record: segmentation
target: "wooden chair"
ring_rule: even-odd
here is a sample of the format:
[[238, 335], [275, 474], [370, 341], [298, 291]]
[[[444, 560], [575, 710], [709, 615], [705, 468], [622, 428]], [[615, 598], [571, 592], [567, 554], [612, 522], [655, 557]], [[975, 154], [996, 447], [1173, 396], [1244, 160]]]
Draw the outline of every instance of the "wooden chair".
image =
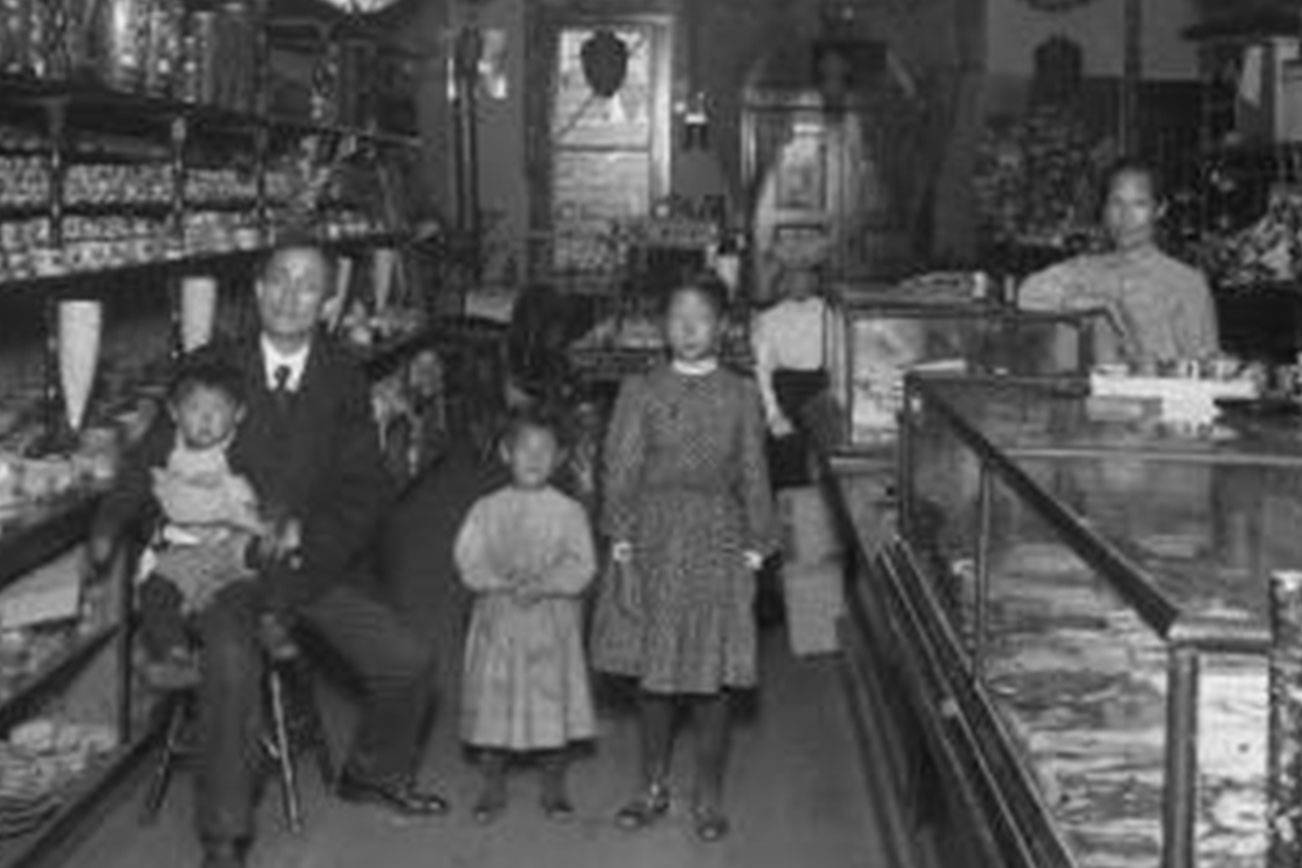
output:
[[[296, 763], [306, 750], [314, 753], [323, 783], [329, 790], [334, 784], [334, 767], [314, 693], [310, 667], [296, 645], [291, 644], [275, 649], [265, 649], [266, 661], [263, 685], [267, 724], [260, 741], [267, 760], [274, 765], [280, 786], [284, 819], [291, 832], [300, 834], [303, 824]], [[196, 720], [198, 676], [192, 683], [165, 686], [162, 711], [167, 717], [165, 738], [143, 805], [141, 823], [150, 823], [156, 820], [177, 764], [195, 752], [193, 741]]]

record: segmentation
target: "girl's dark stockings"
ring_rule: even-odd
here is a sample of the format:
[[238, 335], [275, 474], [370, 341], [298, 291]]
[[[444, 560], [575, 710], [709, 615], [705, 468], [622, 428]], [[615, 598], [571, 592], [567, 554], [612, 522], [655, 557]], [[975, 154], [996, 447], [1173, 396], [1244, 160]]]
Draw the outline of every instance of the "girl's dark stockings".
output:
[[643, 784], [648, 788], [664, 785], [668, 776], [671, 757], [674, 725], [676, 713], [676, 703], [672, 697], [644, 694], [640, 703], [640, 719]]
[[507, 799], [506, 778], [509, 756], [505, 750], [483, 750], [479, 759], [483, 780], [481, 793], [474, 806], [473, 813], [479, 822], [490, 822], [506, 808]]
[[727, 754], [729, 730], [729, 710], [727, 698], [721, 694], [693, 701], [693, 723], [696, 730], [697, 758], [696, 800], [699, 805], [716, 809], [720, 807]]
[[[720, 806], [729, 739], [729, 707], [726, 695], [718, 694], [689, 700], [696, 740], [696, 798], [701, 805], [716, 808]], [[647, 788], [664, 787], [671, 763], [674, 736], [674, 727], [679, 701], [676, 697], [645, 694], [641, 700], [640, 711], [643, 783]]]

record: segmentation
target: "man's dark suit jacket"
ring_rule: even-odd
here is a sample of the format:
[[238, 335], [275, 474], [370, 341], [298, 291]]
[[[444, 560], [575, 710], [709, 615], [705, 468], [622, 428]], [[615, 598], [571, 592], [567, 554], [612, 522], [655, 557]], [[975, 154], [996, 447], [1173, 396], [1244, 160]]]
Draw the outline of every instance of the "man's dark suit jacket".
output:
[[[393, 499], [393, 483], [383, 468], [365, 375], [345, 350], [321, 334], [314, 339], [299, 386], [283, 412], [268, 385], [260, 344], [256, 339], [244, 343], [199, 349], [195, 355], [220, 359], [242, 372], [245, 384], [246, 414], [227, 456], [233, 471], [249, 478], [263, 505], [270, 505], [303, 521], [302, 569], [274, 569], [265, 574], [269, 607], [284, 612], [310, 601], [334, 583], [345, 578], [376, 539], [381, 518]], [[115, 486], [101, 504], [96, 530], [114, 535], [136, 520], [156, 515], [157, 506], [152, 495], [150, 468], [164, 466], [175, 441], [175, 427], [165, 412], [138, 446], [128, 455]]]

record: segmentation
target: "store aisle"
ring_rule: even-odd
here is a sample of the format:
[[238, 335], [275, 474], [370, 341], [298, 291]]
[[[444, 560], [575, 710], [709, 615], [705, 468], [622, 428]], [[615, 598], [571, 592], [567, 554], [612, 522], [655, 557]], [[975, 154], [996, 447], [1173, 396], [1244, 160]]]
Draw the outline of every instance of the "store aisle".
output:
[[[757, 710], [738, 731], [730, 777], [734, 834], [723, 844], [704, 846], [693, 839], [684, 804], [676, 804], [672, 817], [657, 828], [632, 836], [613, 827], [612, 810], [628, 795], [637, 744], [632, 720], [617, 714], [603, 719], [603, 735], [594, 753], [577, 762], [571, 784], [580, 817], [563, 827], [548, 823], [538, 815], [536, 778], [525, 772], [512, 780], [512, 804], [505, 818], [492, 827], [478, 827], [468, 815], [477, 781], [456, 743], [455, 675], [464, 601], [448, 574], [450, 536], [465, 506], [494, 480], [455, 456], [413, 491], [393, 529], [400, 543], [394, 563], [395, 594], [412, 621], [442, 638], [444, 697], [425, 767], [425, 778], [441, 785], [455, 803], [449, 818], [416, 823], [400, 822], [373, 809], [335, 802], [323, 790], [309, 762], [302, 766], [307, 831], [298, 839], [283, 831], [274, 784], [260, 812], [260, 836], [251, 868], [510, 868], [527, 865], [539, 868], [683, 868], [743, 865], [753, 868], [884, 868], [888, 866], [875, 827], [835, 662], [792, 660], [779, 633], [767, 636], [763, 651], [765, 686]], [[133, 793], [80, 848], [70, 868], [125, 868], [197, 865], [198, 849], [190, 828], [190, 777], [180, 772], [157, 825], [143, 829], [136, 824], [140, 793]], [[328, 709], [333, 733], [340, 739], [351, 724], [347, 702], [332, 702]], [[674, 773], [678, 791], [685, 793], [690, 784], [688, 732]]]

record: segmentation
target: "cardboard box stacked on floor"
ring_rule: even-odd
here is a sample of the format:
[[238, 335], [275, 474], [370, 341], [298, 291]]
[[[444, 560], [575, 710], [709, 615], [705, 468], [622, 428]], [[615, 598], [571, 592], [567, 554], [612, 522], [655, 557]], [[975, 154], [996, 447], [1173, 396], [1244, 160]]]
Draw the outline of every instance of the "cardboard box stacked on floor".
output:
[[817, 485], [779, 490], [777, 504], [783, 532], [783, 546], [781, 572], [789, 640], [793, 653], [800, 656], [834, 653], [839, 650], [837, 624], [844, 612], [844, 545], [830, 504], [824, 492]]

